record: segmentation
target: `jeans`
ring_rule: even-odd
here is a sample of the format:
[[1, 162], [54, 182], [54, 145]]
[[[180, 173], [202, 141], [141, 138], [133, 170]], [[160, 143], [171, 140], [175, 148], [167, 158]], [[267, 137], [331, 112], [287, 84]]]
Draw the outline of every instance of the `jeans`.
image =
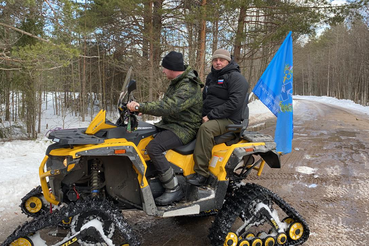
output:
[[147, 152], [155, 167], [157, 171], [161, 174], [165, 173], [170, 167], [170, 164], [163, 153], [164, 152], [166, 151], [183, 145], [183, 144], [179, 137], [171, 131], [169, 130], [164, 130], [160, 132], [159, 132], [152, 141], [148, 144], [146, 148]]

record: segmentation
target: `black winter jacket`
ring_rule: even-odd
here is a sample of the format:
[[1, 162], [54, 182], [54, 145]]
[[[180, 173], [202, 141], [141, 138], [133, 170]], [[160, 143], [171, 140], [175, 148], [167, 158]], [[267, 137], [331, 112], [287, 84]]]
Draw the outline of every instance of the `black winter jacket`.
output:
[[247, 81], [240, 72], [239, 65], [232, 59], [230, 63], [227, 66], [220, 70], [216, 70], [212, 67], [211, 73], [208, 74], [203, 92], [203, 117], [207, 116], [210, 120], [227, 118], [233, 121], [235, 124], [239, 124], [242, 120], [242, 107], [249, 89], [249, 85]]

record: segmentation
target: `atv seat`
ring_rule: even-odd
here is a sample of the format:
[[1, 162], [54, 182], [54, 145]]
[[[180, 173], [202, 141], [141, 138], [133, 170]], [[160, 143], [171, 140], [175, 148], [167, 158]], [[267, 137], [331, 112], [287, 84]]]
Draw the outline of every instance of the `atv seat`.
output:
[[175, 148], [173, 150], [183, 155], [188, 155], [193, 153], [195, 147], [196, 141], [196, 139], [193, 140], [189, 143], [185, 145]]
[[[245, 102], [244, 100], [242, 119], [243, 118], [241, 124], [236, 124], [228, 125], [227, 128], [229, 132], [219, 136], [216, 136], [214, 139], [216, 144], [226, 143], [227, 146], [237, 143], [240, 139], [248, 126], [249, 120], [249, 114], [248, 101], [249, 93], [247, 93], [246, 98]], [[175, 148], [173, 150], [181, 154], [186, 155], [192, 154], [194, 150], [196, 142], [196, 138], [189, 143], [185, 145]]]
[[238, 142], [242, 137], [243, 133], [246, 129], [248, 127], [249, 121], [249, 112], [248, 103], [249, 93], [246, 93], [246, 98], [243, 105], [242, 120], [241, 124], [236, 124], [228, 125], [227, 128], [228, 132], [222, 135], [218, 136], [217, 135], [214, 139], [216, 144], [226, 143], [227, 147]]

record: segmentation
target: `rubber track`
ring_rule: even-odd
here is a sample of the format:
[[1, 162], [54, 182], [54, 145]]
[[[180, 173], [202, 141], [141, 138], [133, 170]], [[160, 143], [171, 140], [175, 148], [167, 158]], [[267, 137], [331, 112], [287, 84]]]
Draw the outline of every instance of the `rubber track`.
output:
[[114, 222], [116, 230], [120, 231], [125, 238], [128, 242], [130, 246], [141, 245], [140, 240], [133, 231], [119, 210], [106, 200], [101, 200], [92, 198], [87, 200], [82, 201], [78, 201], [67, 206], [61, 208], [55, 212], [46, 214], [33, 219], [32, 221], [29, 221], [20, 226], [0, 245], [2, 246], [6, 246], [11, 244], [14, 240], [23, 237], [36, 232], [47, 227], [53, 226], [57, 226], [61, 220], [69, 218], [77, 215], [83, 212], [95, 211], [97, 210], [103, 213]]
[[23, 213], [29, 217], [34, 217], [34, 218], [45, 214], [47, 213], [47, 209], [44, 207], [38, 212], [33, 214], [33, 213], [28, 212], [23, 205], [30, 197], [37, 196], [41, 195], [42, 197], [42, 190], [41, 186], [37, 186], [37, 187], [31, 190], [28, 194], [24, 196], [21, 200], [20, 209], [21, 207], [22, 213]]
[[304, 234], [299, 240], [293, 241], [289, 240], [284, 246], [300, 245], [306, 241], [309, 237], [310, 231], [306, 222], [298, 212], [276, 194], [269, 190], [259, 185], [251, 183], [249, 183], [244, 186], [242, 186], [235, 191], [233, 196], [228, 200], [224, 203], [223, 207], [218, 214], [213, 223], [210, 230], [209, 238], [213, 246], [222, 246], [228, 233], [236, 218], [240, 215], [242, 210], [249, 207], [250, 203], [255, 200], [261, 197], [267, 197], [273, 201], [277, 205], [290, 217], [297, 221], [301, 222], [303, 226], [304, 230]]

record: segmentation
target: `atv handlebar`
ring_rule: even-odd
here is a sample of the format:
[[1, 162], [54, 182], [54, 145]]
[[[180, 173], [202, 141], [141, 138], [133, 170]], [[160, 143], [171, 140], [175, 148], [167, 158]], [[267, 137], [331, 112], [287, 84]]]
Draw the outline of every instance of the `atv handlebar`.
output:
[[122, 91], [118, 101], [118, 106], [119, 116], [120, 116], [116, 123], [119, 126], [127, 127], [127, 131], [133, 131], [137, 128], [138, 124], [137, 116], [138, 112], [132, 112], [127, 108], [127, 104], [134, 99], [132, 95], [132, 93], [136, 88], [136, 81], [132, 79], [131, 79], [128, 84], [125, 88], [122, 89], [125, 91]]

